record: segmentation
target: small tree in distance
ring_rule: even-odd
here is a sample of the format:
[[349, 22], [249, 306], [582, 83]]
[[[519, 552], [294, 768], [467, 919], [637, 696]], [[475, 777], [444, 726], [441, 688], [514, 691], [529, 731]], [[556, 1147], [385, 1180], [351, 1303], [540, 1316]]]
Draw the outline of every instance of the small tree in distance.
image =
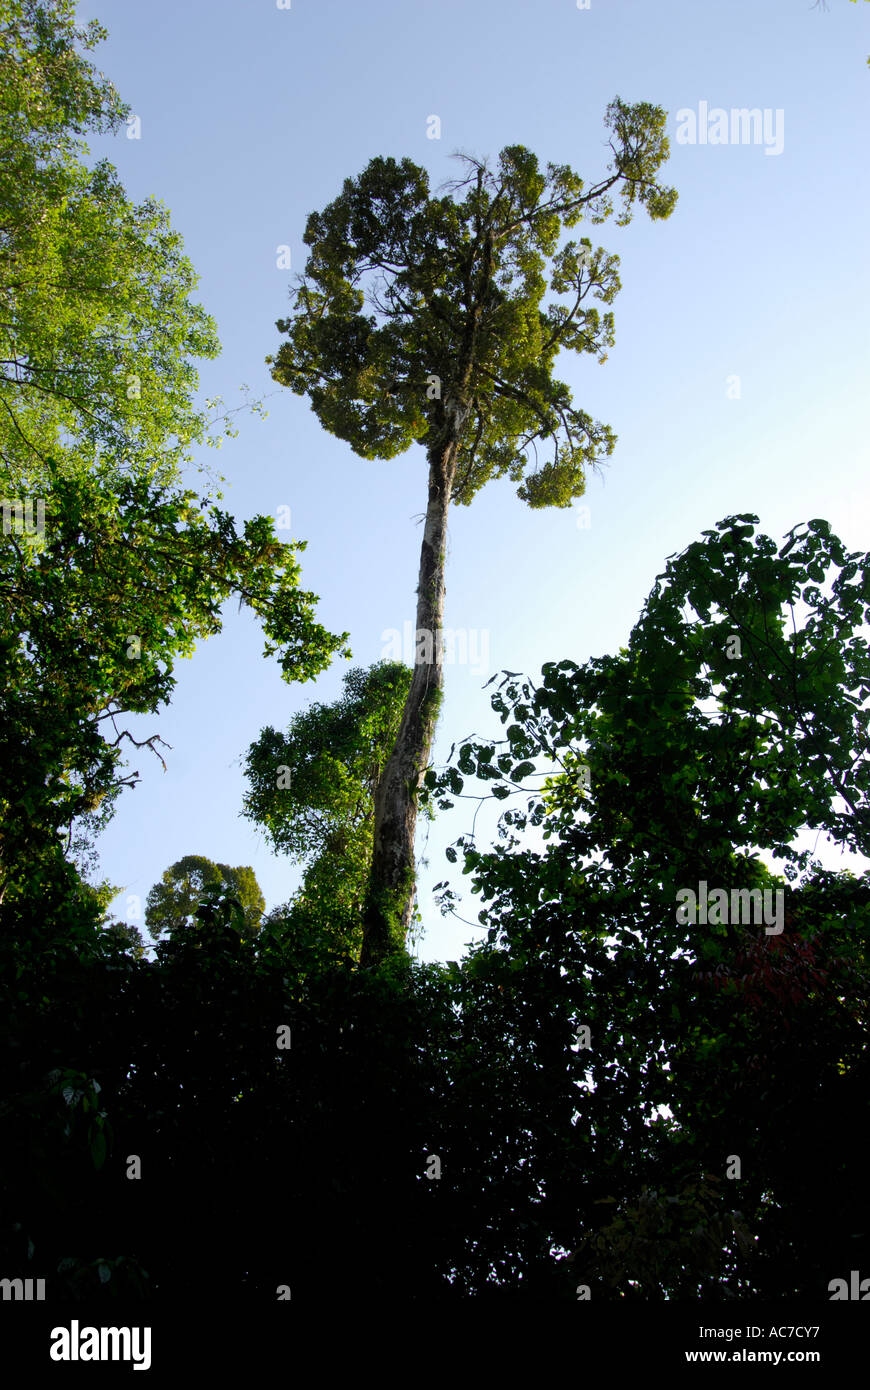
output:
[[146, 901], [145, 920], [153, 936], [194, 929], [198, 909], [206, 899], [221, 895], [236, 901], [247, 932], [253, 936], [258, 932], [265, 902], [252, 867], [234, 867], [214, 863], [203, 856], [189, 855], [179, 860], [163, 873], [161, 882], [152, 887]]
[[[287, 337], [270, 363], [274, 380], [307, 397], [322, 424], [365, 458], [391, 458], [418, 441], [427, 450], [428, 496], [417, 589], [417, 652], [412, 680], [396, 742], [376, 789], [373, 856], [365, 911], [362, 966], [403, 945], [414, 902], [414, 838], [419, 788], [428, 762], [443, 685], [442, 639], [447, 515], [451, 498], [466, 506], [489, 479], [506, 476], [519, 483], [518, 494], [530, 507], [567, 506], [584, 491], [587, 470], [614, 451], [614, 432], [572, 404], [569, 388], [552, 375], [560, 349], [594, 354], [602, 362], [613, 341], [613, 316], [590, 305], [590, 297], [610, 305], [619, 287], [618, 257], [571, 240], [557, 250], [560, 232], [586, 218], [598, 225], [613, 215], [615, 190], [623, 197], [618, 226], [629, 223], [636, 202], [655, 220], [669, 217], [678, 195], [655, 180], [669, 150], [663, 109], [644, 103], [628, 106], [617, 97], [606, 110], [613, 160], [605, 177], [587, 189], [568, 165], [548, 163], [543, 173], [534, 154], [519, 144], [502, 149], [496, 169], [468, 155], [466, 176], [449, 185], [446, 196], [430, 196], [427, 172], [407, 159], [375, 158], [323, 212], [309, 216], [304, 239], [312, 251], [295, 290], [293, 316], [276, 324]], [[570, 299], [540, 308], [546, 289]], [[553, 451], [544, 461], [537, 455], [538, 440]]]

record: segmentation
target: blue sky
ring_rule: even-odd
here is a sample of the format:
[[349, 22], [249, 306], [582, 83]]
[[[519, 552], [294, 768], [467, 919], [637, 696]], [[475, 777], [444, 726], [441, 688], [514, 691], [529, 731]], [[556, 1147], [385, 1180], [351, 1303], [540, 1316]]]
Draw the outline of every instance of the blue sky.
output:
[[[79, 10], [80, 19], [100, 18], [111, 33], [94, 58], [141, 120], [141, 135], [93, 143], [114, 161], [132, 199], [153, 195], [165, 202], [200, 278], [197, 299], [216, 317], [224, 353], [200, 368], [202, 394], [241, 403], [240, 384], [267, 398], [268, 419], [241, 415], [239, 437], [201, 458], [225, 474], [225, 504], [238, 519], [290, 507], [293, 537], [303, 540], [302, 585], [320, 595], [318, 619], [334, 632], [349, 631], [354, 665], [368, 665], [383, 655], [385, 631], [413, 620], [426, 473], [422, 447], [390, 461], [364, 461], [323, 431], [304, 399], [272, 383], [263, 359], [280, 345], [275, 320], [288, 314], [290, 278], [304, 267], [306, 217], [329, 202], [374, 155], [406, 156], [429, 169], [432, 187], [459, 172], [455, 150], [488, 157], [517, 142], [593, 181], [606, 171], [604, 111], [615, 95], [665, 107], [672, 154], [662, 177], [680, 193], [671, 219], [575, 229], [621, 257], [615, 345], [606, 363], [567, 355], [559, 365], [578, 405], [614, 428], [619, 440], [602, 480], [589, 478], [585, 528], [577, 509], [530, 511], [503, 480], [451, 515], [445, 623], [489, 641], [489, 669], [450, 664], [434, 759], [467, 735], [501, 730], [483, 683], [502, 667], [535, 675], [546, 660], [584, 659], [622, 646], [665, 559], [729, 513], [753, 512], [773, 537], [812, 517], [824, 516], [851, 549], [870, 549], [867, 428], [868, 180], [870, 5], [830, 0], [827, 13], [804, 0], [736, 0], [719, 7], [688, 0], [592, 0], [587, 10], [570, 0], [294, 0], [287, 9], [270, 0], [104, 0]], [[304, 686], [283, 683], [253, 616], [226, 608], [224, 631], [177, 665], [173, 703], [157, 717], [129, 723], [170, 743], [166, 774], [145, 749], [131, 763], [142, 775], [100, 840], [101, 874], [123, 888], [111, 910], [128, 921], [164, 869], [186, 853], [254, 867], [269, 907], [290, 897], [301, 871], [269, 850], [261, 833], [239, 816], [245, 787], [240, 760], [263, 726], [284, 727], [297, 709], [340, 695], [344, 661]], [[469, 803], [461, 803], [418, 838], [424, 959], [456, 958], [480, 930], [440, 916], [430, 889], [441, 878], [468, 885], [444, 860], [443, 848], [471, 825]], [[759, 108], [779, 123], [780, 143], [677, 143], [678, 113], [706, 108]], [[281, 245], [291, 248], [292, 270], [278, 268]], [[441, 120], [441, 139], [426, 138], [432, 114]], [[474, 922], [478, 905], [466, 894], [462, 915]]]

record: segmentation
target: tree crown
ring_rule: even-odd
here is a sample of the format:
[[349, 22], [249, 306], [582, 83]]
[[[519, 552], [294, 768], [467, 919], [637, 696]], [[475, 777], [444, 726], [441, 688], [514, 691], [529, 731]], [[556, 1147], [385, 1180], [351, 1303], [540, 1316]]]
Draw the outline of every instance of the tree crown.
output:
[[[590, 298], [609, 305], [620, 287], [617, 256], [593, 248], [588, 237], [558, 247], [560, 232], [586, 218], [595, 225], [612, 216], [617, 191], [623, 202], [617, 225], [628, 223], [638, 202], [654, 220], [669, 217], [678, 195], [655, 178], [669, 151], [663, 110], [643, 102], [630, 107], [617, 97], [606, 110], [613, 160], [605, 177], [588, 189], [568, 165], [548, 163], [542, 172], [536, 156], [520, 144], [503, 148], [495, 167], [465, 154], [466, 176], [449, 185], [444, 196], [430, 196], [428, 174], [409, 160], [378, 157], [322, 212], [309, 216], [304, 240], [312, 252], [294, 293], [294, 314], [276, 325], [288, 338], [269, 361], [274, 379], [309, 398], [321, 423], [365, 458], [392, 458], [417, 441], [434, 448], [460, 412], [462, 435], [452, 496], [466, 505], [489, 478], [507, 475], [520, 483], [517, 494], [532, 507], [566, 506], [584, 490], [586, 469], [613, 451], [615, 435], [572, 404], [568, 387], [552, 375], [560, 349], [594, 354], [602, 362], [613, 341], [613, 314], [595, 309]], [[539, 462], [536, 441], [552, 440], [553, 458]], [[547, 288], [558, 298], [541, 308]]]

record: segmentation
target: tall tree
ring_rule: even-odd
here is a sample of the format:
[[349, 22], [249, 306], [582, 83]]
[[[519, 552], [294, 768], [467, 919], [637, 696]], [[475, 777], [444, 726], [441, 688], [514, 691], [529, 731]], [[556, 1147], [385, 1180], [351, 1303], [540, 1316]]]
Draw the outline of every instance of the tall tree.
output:
[[[621, 226], [639, 202], [654, 220], [670, 216], [677, 193], [655, 181], [669, 150], [663, 109], [643, 103], [631, 106], [616, 98], [606, 110], [613, 160], [605, 177], [587, 189], [569, 166], [549, 163], [543, 173], [534, 154], [519, 144], [502, 150], [496, 169], [465, 155], [466, 176], [450, 185], [445, 196], [430, 196], [427, 172], [407, 159], [375, 158], [324, 211], [309, 216], [304, 239], [311, 250], [306, 269], [293, 293], [294, 315], [276, 324], [287, 339], [270, 362], [274, 379], [308, 398], [321, 423], [365, 458], [393, 457], [417, 441], [426, 449], [428, 496], [417, 589], [417, 649], [413, 677], [395, 745], [376, 791], [373, 858], [366, 908], [362, 963], [368, 964], [401, 944], [410, 922], [414, 896], [414, 843], [419, 785], [428, 761], [442, 692], [442, 636], [447, 515], [451, 500], [466, 506], [489, 479], [506, 475], [520, 483], [518, 494], [530, 507], [567, 506], [584, 491], [586, 471], [612, 452], [616, 440], [610, 428], [573, 405], [568, 387], [552, 374], [562, 348], [605, 358], [613, 339], [613, 313], [599, 314], [589, 297], [609, 305], [619, 288], [616, 256], [570, 240], [557, 250], [561, 229], [574, 227], [584, 215], [595, 225], [613, 215], [615, 193], [622, 197]], [[549, 289], [569, 302], [555, 300], [542, 309], [549, 260]], [[551, 441], [552, 457], [539, 461], [538, 441]]]

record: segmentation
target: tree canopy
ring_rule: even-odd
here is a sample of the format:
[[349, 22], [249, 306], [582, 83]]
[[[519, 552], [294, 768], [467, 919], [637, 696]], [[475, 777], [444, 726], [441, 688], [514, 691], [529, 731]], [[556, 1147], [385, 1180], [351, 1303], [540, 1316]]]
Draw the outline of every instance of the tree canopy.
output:
[[197, 911], [207, 896], [218, 902], [225, 898], [235, 909], [239, 929], [246, 938], [257, 934], [266, 904], [251, 866], [234, 867], [215, 863], [204, 856], [187, 855], [169, 867], [164, 873], [160, 882], [153, 886], [146, 901], [145, 921], [153, 937], [166, 933], [175, 934], [189, 932], [198, 926]]
[[[303, 241], [312, 249], [293, 299], [294, 314], [276, 325], [287, 338], [270, 361], [274, 379], [307, 397], [322, 424], [365, 458], [391, 458], [417, 441], [427, 446], [443, 432], [449, 401], [462, 409], [464, 419], [450, 494], [455, 502], [467, 505], [488, 479], [506, 475], [521, 483], [517, 493], [531, 506], [567, 505], [584, 491], [586, 467], [614, 451], [614, 433], [571, 404], [569, 388], [552, 376], [561, 349], [594, 355], [602, 362], [613, 341], [613, 314], [601, 315], [591, 300], [610, 305], [620, 287], [617, 257], [583, 239], [559, 245], [560, 232], [586, 219], [595, 226], [612, 216], [619, 195], [618, 226], [627, 223], [639, 203], [653, 220], [669, 217], [678, 195], [656, 179], [669, 150], [663, 110], [648, 103], [629, 105], [616, 98], [605, 114], [613, 160], [607, 175], [588, 187], [568, 165], [545, 164], [523, 145], [505, 147], [494, 167], [465, 155], [466, 173], [441, 196], [430, 194], [428, 172], [408, 159], [375, 158], [323, 212], [310, 215]], [[552, 458], [530, 470], [537, 441], [551, 442]]]

